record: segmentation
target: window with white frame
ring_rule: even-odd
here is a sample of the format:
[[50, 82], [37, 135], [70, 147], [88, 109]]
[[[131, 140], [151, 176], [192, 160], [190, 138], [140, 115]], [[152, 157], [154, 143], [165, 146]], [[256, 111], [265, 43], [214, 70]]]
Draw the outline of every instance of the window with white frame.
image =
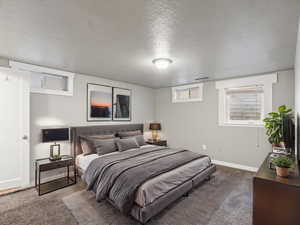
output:
[[52, 95], [56, 95], [73, 96], [74, 76], [76, 75], [73, 73], [44, 67], [13, 61], [8, 62], [12, 68], [19, 70], [26, 71], [30, 72], [31, 76], [30, 81], [31, 85], [30, 90], [33, 93], [47, 94]]
[[203, 89], [203, 83], [200, 83], [196, 84], [186, 85], [174, 87], [172, 89], [172, 102], [174, 103], [185, 102], [189, 102], [202, 101]]
[[243, 78], [221, 81], [216, 81], [216, 86], [219, 92], [219, 124], [225, 126], [262, 126], [264, 117], [266, 113], [272, 111], [272, 84], [277, 82], [277, 74], [270, 74], [267, 75]]

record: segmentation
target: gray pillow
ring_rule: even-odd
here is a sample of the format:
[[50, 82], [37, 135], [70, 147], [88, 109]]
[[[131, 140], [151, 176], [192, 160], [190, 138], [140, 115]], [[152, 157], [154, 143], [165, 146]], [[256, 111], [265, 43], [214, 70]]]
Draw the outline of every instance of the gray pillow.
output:
[[125, 139], [131, 138], [135, 138], [137, 143], [138, 143], [139, 147], [140, 146], [146, 145], [146, 143], [143, 135], [136, 135], [138, 136], [129, 137], [125, 137]]
[[95, 137], [90, 136], [86, 137], [81, 137], [81, 145], [83, 152], [84, 155], [94, 154], [97, 153], [98, 155], [102, 155], [113, 152], [117, 151], [116, 141], [114, 140], [118, 138], [104, 139], [102, 139], [98, 137]]
[[98, 135], [94, 134], [96, 135], [92, 135], [80, 136], [83, 138], [89, 138], [104, 139], [111, 139], [115, 138], [115, 135], [113, 134], [104, 134]]
[[124, 139], [120, 139], [116, 140], [116, 143], [118, 147], [118, 150], [122, 152], [123, 151], [124, 151], [135, 148], [139, 148], [139, 144], [137, 142], [135, 138], [128, 138]]
[[137, 131], [130, 131], [118, 132], [118, 136], [121, 138], [130, 137], [140, 135], [143, 133], [139, 130], [135, 130]]
[[90, 139], [90, 140], [92, 143], [94, 148], [98, 155], [102, 155], [114, 152], [118, 150], [117, 147], [116, 143], [116, 139], [98, 139], [94, 138], [96, 139]]
[[95, 147], [94, 148], [93, 144], [90, 139], [111, 139], [115, 138], [115, 135], [113, 134], [104, 134], [100, 135], [93, 135], [87, 136], [89, 135], [84, 136], [80, 136], [80, 142], [82, 151], [84, 156], [86, 155], [95, 154], [97, 153]]

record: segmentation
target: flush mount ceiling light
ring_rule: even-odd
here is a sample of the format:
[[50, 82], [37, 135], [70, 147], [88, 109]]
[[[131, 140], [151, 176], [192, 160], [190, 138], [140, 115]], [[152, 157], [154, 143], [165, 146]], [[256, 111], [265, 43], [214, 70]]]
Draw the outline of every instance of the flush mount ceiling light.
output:
[[151, 62], [159, 69], [167, 69], [172, 62], [172, 60], [167, 58], [158, 58], [156, 59], [155, 59]]

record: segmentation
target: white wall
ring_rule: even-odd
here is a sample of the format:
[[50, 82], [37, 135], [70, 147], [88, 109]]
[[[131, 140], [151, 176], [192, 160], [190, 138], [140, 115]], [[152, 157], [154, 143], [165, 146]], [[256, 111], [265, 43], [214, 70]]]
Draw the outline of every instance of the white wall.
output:
[[[171, 103], [171, 88], [165, 88], [156, 90], [156, 120], [162, 122], [162, 126], [163, 132], [171, 146], [178, 147], [183, 147], [198, 152], [210, 155], [213, 159], [253, 167], [258, 167], [267, 154], [271, 150], [271, 146], [267, 141], [264, 128], [234, 127], [222, 127], [218, 125], [218, 93], [215, 86], [215, 82], [204, 83], [203, 102], [189, 103]], [[294, 108], [294, 70], [279, 72], [278, 83], [273, 85], [273, 107], [274, 111], [280, 105], [284, 104], [290, 107]], [[203, 144], [207, 145], [207, 150], [202, 149]]]
[[[31, 116], [30, 120], [31, 128], [30, 140], [31, 152], [30, 159], [31, 157], [31, 180], [34, 180], [34, 160], [38, 158], [49, 157], [49, 144], [45, 143], [41, 143], [41, 129], [43, 128], [59, 126], [67, 127], [85, 125], [96, 125], [124, 123], [128, 123], [128, 122], [86, 122], [87, 95], [86, 97], [87, 89], [87, 83], [92, 83], [108, 85], [132, 89], [132, 120], [130, 123], [148, 123], [154, 120], [155, 111], [154, 102], [154, 91], [153, 89], [126, 83], [114, 81], [91, 76], [80, 75], [76, 74], [74, 82], [74, 97], [37, 94], [31, 94]], [[70, 154], [70, 143], [66, 143], [62, 145], [62, 154]]]

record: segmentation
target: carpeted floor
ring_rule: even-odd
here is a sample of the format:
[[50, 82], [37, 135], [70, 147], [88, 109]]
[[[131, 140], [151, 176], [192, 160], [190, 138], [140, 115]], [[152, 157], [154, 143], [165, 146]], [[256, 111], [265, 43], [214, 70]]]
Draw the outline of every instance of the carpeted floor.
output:
[[[138, 223], [132, 219], [124, 216], [105, 201], [99, 203], [95, 201], [93, 193], [86, 192], [82, 183], [39, 197], [34, 189], [32, 189], [0, 197], [0, 225], [7, 225], [78, 225], [134, 225]], [[204, 183], [197, 188], [187, 197], [182, 197], [150, 221], [148, 225], [248, 225], [252, 224], [251, 220], [252, 214], [251, 210], [252, 206], [252, 173], [242, 171], [223, 167], [219, 167], [211, 181]]]

